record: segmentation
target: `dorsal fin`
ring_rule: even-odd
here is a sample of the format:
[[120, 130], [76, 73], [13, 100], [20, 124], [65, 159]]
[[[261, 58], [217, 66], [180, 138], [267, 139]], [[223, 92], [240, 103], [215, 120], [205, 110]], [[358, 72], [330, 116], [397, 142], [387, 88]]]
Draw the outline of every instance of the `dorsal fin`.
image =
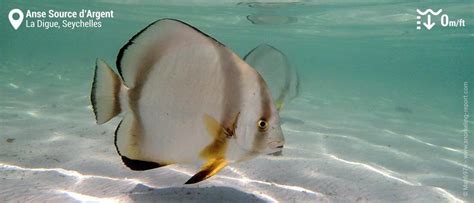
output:
[[[127, 87], [131, 88], [135, 86], [135, 80], [140, 69], [150, 67], [142, 67], [144, 66], [151, 65], [159, 59], [161, 53], [165, 53], [165, 49], [170, 48], [166, 45], [170, 43], [176, 44], [185, 40], [192, 40], [195, 42], [206, 40], [210, 40], [215, 44], [221, 46], [225, 46], [213, 38], [194, 27], [184, 22], [174, 19], [161, 19], [152, 23], [133, 36], [119, 51], [116, 61], [116, 65], [119, 73]], [[176, 43], [171, 41], [176, 40]]]

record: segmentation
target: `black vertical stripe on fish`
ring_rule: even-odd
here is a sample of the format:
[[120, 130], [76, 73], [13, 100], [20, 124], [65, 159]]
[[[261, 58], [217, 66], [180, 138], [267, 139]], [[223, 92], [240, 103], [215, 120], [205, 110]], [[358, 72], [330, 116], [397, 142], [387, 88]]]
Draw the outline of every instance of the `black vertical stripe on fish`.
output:
[[[223, 100], [224, 104], [221, 113], [221, 118], [219, 122], [220, 126], [219, 132], [215, 133], [217, 135], [213, 135], [213, 141], [206, 147], [202, 150], [200, 154], [201, 158], [206, 160], [213, 159], [225, 159], [225, 151], [227, 150], [227, 146], [228, 138], [235, 137], [235, 130], [238, 120], [240, 112], [240, 107], [242, 98], [241, 97], [242, 94], [240, 86], [241, 81], [241, 74], [239, 70], [231, 66], [235, 65], [225, 60], [221, 60], [224, 58], [232, 57], [231, 52], [224, 52], [223, 55], [219, 55], [219, 63], [221, 64], [222, 70], [220, 70], [222, 74], [224, 83], [223, 94], [225, 99]], [[232, 129], [231, 136], [227, 135], [224, 138], [224, 133], [220, 133], [230, 129]]]
[[225, 52], [225, 56], [219, 56], [219, 61], [223, 70], [221, 70], [223, 78], [224, 84], [224, 92], [223, 92], [225, 100], [224, 101], [224, 108], [221, 112], [221, 123], [226, 127], [231, 127], [234, 121], [235, 114], [240, 112], [240, 107], [242, 100], [242, 96], [241, 79], [241, 73], [238, 68], [233, 68], [234, 64], [230, 63], [230, 61], [226, 60], [221, 60], [225, 58], [232, 57], [232, 54], [229, 52]]
[[[260, 119], [264, 120], [268, 122], [272, 115], [271, 114], [271, 101], [268, 94], [265, 90], [266, 90], [266, 85], [262, 77], [258, 74], [257, 77], [258, 77], [257, 82], [258, 80], [258, 88], [260, 96], [261, 101], [260, 104], [261, 114], [262, 114]], [[260, 132], [260, 130], [258, 130], [253, 143], [251, 153], [256, 153], [258, 148], [259, 150], [265, 144], [264, 141], [266, 136], [267, 136], [265, 132]], [[257, 126], [254, 127], [257, 128]]]
[[260, 105], [261, 107], [262, 114], [261, 118], [267, 121], [271, 118], [271, 112], [272, 114], [270, 103], [271, 105], [271, 100], [269, 96], [268, 92], [264, 91], [267, 89], [266, 84], [262, 77], [258, 74], [258, 80], [257, 78], [259, 90], [261, 101]]

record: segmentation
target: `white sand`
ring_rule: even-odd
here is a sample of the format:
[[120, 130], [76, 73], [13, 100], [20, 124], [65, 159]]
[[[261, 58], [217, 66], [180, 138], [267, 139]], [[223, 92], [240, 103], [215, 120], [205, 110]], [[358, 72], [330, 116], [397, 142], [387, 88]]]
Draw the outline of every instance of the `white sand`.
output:
[[[216, 176], [199, 184], [187, 186], [182, 184], [197, 170], [198, 166], [174, 165], [143, 172], [131, 171], [122, 164], [113, 145], [113, 133], [118, 120], [101, 126], [95, 125], [88, 99], [91, 75], [80, 72], [39, 71], [31, 73], [26, 70], [37, 70], [37, 68], [25, 67], [16, 69], [8, 68], [9, 74], [2, 74], [0, 88], [1, 97], [0, 104], [0, 201], [68, 202], [81, 201], [95, 202], [120, 201], [192, 202], [196, 201], [213, 202], [231, 201], [250, 202], [272, 201], [285, 202], [456, 202], [466, 200], [462, 198], [461, 161], [462, 155], [459, 138], [450, 135], [456, 132], [457, 128], [439, 127], [436, 122], [416, 117], [415, 112], [397, 111], [392, 101], [379, 99], [374, 102], [374, 111], [365, 109], [335, 109], [340, 103], [317, 98], [306, 93], [289, 104], [282, 114], [284, 122], [283, 128], [287, 141], [283, 157], [262, 156], [253, 160], [229, 166]], [[408, 130], [404, 127], [414, 118], [421, 120], [416, 130]], [[23, 67], [10, 62], [0, 68], [5, 73], [8, 67]], [[341, 102], [358, 102], [356, 97]], [[430, 135], [447, 135], [441, 140]], [[430, 111], [417, 109], [412, 111]], [[470, 181], [470, 189], [474, 187]]]

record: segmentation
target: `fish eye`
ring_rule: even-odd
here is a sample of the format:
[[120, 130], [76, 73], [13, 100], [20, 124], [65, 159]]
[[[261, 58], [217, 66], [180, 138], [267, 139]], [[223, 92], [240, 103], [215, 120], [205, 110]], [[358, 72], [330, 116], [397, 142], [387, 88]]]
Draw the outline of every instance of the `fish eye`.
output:
[[266, 120], [262, 119], [258, 121], [257, 124], [258, 128], [263, 131], [267, 130], [269, 125], [268, 126], [268, 122]]

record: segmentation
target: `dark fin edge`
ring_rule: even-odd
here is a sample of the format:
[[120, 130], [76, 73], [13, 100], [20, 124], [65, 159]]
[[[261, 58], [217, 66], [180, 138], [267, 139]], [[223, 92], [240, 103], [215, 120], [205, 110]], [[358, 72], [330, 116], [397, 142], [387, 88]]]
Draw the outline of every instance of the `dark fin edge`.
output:
[[201, 170], [190, 178], [185, 184], [192, 184], [200, 182], [209, 178], [213, 176], [223, 169], [228, 163], [225, 159], [211, 159], [213, 160], [208, 160], [208, 162], [204, 164]]
[[208, 169], [200, 171], [191, 177], [185, 184], [194, 184], [202, 181], [210, 177], [205, 178], [207, 177], [206, 176], [210, 173], [212, 169]]
[[98, 67], [96, 62], [94, 73], [93, 81], [91, 91], [90, 99], [92, 106], [96, 122], [98, 121], [97, 114], [97, 110], [95, 106], [96, 106], [96, 99], [95, 95], [96, 87], [97, 75], [97, 71]]
[[248, 56], [258, 48], [258, 46], [254, 48], [247, 53], [242, 59], [245, 61], [246, 61]]
[[117, 133], [123, 121], [122, 119], [117, 127], [116, 131], [115, 129], [114, 144], [117, 152], [121, 157], [123, 164], [132, 170], [139, 171], [143, 171], [158, 168], [166, 165], [153, 162], [137, 160], [131, 159], [121, 154], [117, 145]]
[[139, 171], [143, 171], [158, 168], [164, 166], [166, 166], [153, 162], [137, 160], [130, 159], [124, 156], [121, 156], [122, 158], [123, 163], [129, 168], [132, 170]]
[[266, 43], [261, 43], [263, 44], [260, 44], [248, 52], [243, 58], [244, 62], [248, 56], [258, 48], [259, 48], [259, 47], [264, 45], [269, 47], [280, 53], [286, 57], [286, 55], [278, 49], [271, 45]]
[[98, 115], [97, 98], [96, 94], [97, 88], [97, 83], [99, 83], [98, 76], [98, 71], [99, 67], [98, 64], [99, 58], [97, 58], [96, 61], [93, 79], [90, 96], [90, 100], [92, 107], [92, 108], [96, 122], [96, 124], [102, 124], [107, 122], [111, 119], [117, 116], [122, 110], [120, 104], [120, 98], [121, 83], [120, 79], [117, 75], [110, 67], [105, 61], [101, 60], [106, 66], [106, 68], [113, 72], [112, 73], [112, 82], [113, 80], [114, 84], [112, 87], [112, 89], [115, 101], [112, 111], [112, 116], [106, 120], [100, 123], [99, 122]]
[[195, 27], [183, 21], [171, 18], [164, 18], [155, 21], [150, 24], [141, 30], [132, 37], [120, 50], [117, 56], [116, 61], [116, 66], [119, 73], [123, 81], [124, 79], [122, 72], [122, 68], [121, 64], [122, 58], [128, 46], [132, 45], [134, 40], [141, 34], [150, 27], [156, 23], [163, 20], [170, 20], [178, 22], [188, 26], [189, 27], [209, 38], [216, 42], [218, 44], [224, 47], [226, 46], [214, 38], [205, 33], [201, 31]]

